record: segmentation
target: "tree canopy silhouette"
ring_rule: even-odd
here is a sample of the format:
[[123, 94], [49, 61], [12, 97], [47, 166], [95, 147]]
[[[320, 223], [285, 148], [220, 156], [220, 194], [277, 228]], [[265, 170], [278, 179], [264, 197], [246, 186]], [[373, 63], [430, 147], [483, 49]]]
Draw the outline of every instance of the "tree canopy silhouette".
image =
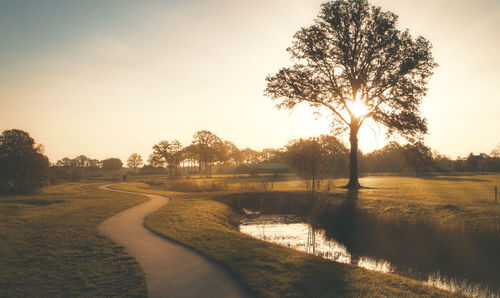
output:
[[197, 155], [198, 155], [199, 163], [204, 165], [205, 170], [205, 174], [210, 177], [212, 170], [212, 165], [220, 159], [221, 151], [222, 145], [223, 147], [223, 142], [218, 136], [211, 132], [206, 130], [197, 131], [193, 136], [193, 139], [192, 143], [196, 149]]
[[143, 162], [142, 158], [139, 154], [135, 153], [132, 153], [127, 160], [127, 165], [128, 167], [133, 169], [133, 173], [135, 176], [136, 172], [136, 169], [143, 164]]
[[[426, 86], [433, 69], [436, 65], [431, 54], [431, 43], [423, 37], [413, 38], [407, 30], [401, 31], [396, 28], [398, 18], [394, 13], [382, 11], [380, 7], [371, 6], [366, 0], [339, 0], [322, 4], [320, 13], [312, 26], [300, 29], [294, 36], [292, 46], [287, 49], [295, 63], [290, 67], [283, 68], [275, 75], [266, 77], [267, 85], [265, 94], [278, 101], [277, 107], [291, 109], [296, 105], [304, 102], [315, 108], [323, 107], [332, 112], [334, 127], [349, 130], [350, 147], [348, 188], [359, 188], [357, 155], [358, 147], [358, 133], [365, 120], [370, 118], [388, 128], [388, 134], [398, 134], [412, 141], [418, 140], [427, 130], [426, 120], [420, 115], [419, 106], [427, 90]], [[356, 107], [360, 106], [364, 109], [362, 114]]]
[[47, 180], [49, 162], [47, 157], [43, 153], [43, 146], [35, 146], [35, 141], [28, 133], [21, 130], [13, 129], [11, 130], [5, 130], [0, 136], [0, 193], [5, 193], [22, 194], [31, 192], [46, 184]]
[[162, 141], [157, 144], [153, 146], [153, 156], [150, 158], [151, 162], [155, 162], [163, 166], [165, 163], [169, 169], [170, 173], [170, 177], [175, 177], [179, 175], [178, 170], [183, 159], [184, 159], [183, 153], [183, 147], [177, 139], [171, 142], [167, 141]]

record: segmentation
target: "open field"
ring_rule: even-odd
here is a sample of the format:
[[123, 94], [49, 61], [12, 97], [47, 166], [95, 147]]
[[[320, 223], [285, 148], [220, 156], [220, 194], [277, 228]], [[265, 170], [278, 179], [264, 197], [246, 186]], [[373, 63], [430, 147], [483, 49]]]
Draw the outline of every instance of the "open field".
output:
[[98, 234], [97, 226], [108, 217], [147, 200], [141, 196], [121, 194], [98, 190], [96, 184], [71, 183], [43, 188], [40, 194], [33, 195], [0, 197], [0, 297], [28, 297], [41, 296], [46, 297], [69, 296], [147, 296], [147, 291], [143, 274], [135, 259], [108, 239]]
[[[500, 238], [500, 203], [494, 204], [494, 186], [500, 187], [500, 174], [475, 175], [465, 174], [463, 175], [431, 176], [411, 177], [385, 176], [368, 176], [360, 179], [361, 184], [368, 188], [360, 190], [358, 206], [381, 216], [396, 218], [400, 217], [420, 219], [424, 219], [444, 226], [455, 227], [496, 234]], [[347, 190], [342, 192], [347, 194]]]
[[169, 204], [147, 218], [146, 225], [149, 229], [197, 250], [227, 267], [260, 296], [269, 297], [290, 296], [295, 297], [350, 296], [444, 296], [452, 294], [425, 286], [413, 280], [394, 275], [372, 272], [349, 265], [335, 263], [310, 255], [287, 248], [267, 243], [239, 233], [238, 228], [239, 216], [226, 205], [207, 199], [217, 193], [179, 193], [157, 190], [143, 183], [128, 183], [115, 186], [117, 189], [164, 194], [172, 199]]
[[[375, 257], [385, 259], [402, 266], [407, 262], [421, 262], [426, 254], [420, 254], [417, 247], [431, 254], [445, 250], [451, 258], [437, 258], [443, 262], [455, 262], [456, 258], [465, 260], [458, 267], [469, 267], [470, 273], [462, 272], [465, 278], [478, 278], [482, 274], [484, 282], [494, 287], [498, 285], [498, 279], [494, 276], [484, 275], [482, 264], [492, 256], [491, 250], [498, 245], [500, 237], [500, 205], [494, 203], [494, 185], [500, 185], [500, 174], [455, 173], [446, 175], [428, 174], [424, 176], [382, 175], [364, 176], [359, 180], [365, 188], [361, 189], [357, 195], [356, 206], [361, 225], [368, 224], [367, 229], [355, 231], [359, 242], [364, 242], [365, 246], [353, 243], [349, 247], [361, 253], [368, 253]], [[173, 198], [204, 198], [213, 199], [227, 203], [237, 197], [241, 199], [290, 200], [300, 203], [307, 203], [309, 196], [305, 191], [305, 182], [294, 175], [283, 175], [276, 178], [271, 175], [260, 177], [238, 176], [220, 176], [209, 179], [199, 177], [176, 181], [166, 179], [144, 180], [150, 185], [140, 185], [151, 191], [161, 193], [174, 188], [179, 192], [168, 192]], [[346, 198], [354, 196], [341, 186], [347, 183], [347, 179], [335, 178], [322, 181], [322, 192], [315, 197], [321, 198], [315, 211], [304, 205], [307, 214], [298, 213], [323, 226], [329, 226], [334, 223], [328, 214], [339, 214], [341, 218], [351, 215], [341, 215], [342, 206]], [[389, 240], [395, 246], [392, 250], [380, 243], [377, 237]], [[447, 263], [442, 270], [453, 272], [455, 265]], [[158, 220], [154, 225], [149, 222], [151, 229], [156, 229], [162, 224]], [[428, 270], [438, 270], [439, 266], [425, 265]], [[404, 230], [408, 229], [407, 234], [418, 239], [406, 239]], [[495, 265], [491, 264], [486, 266], [493, 273]], [[487, 254], [481, 257], [474, 256], [479, 252]], [[421, 247], [418, 242], [428, 243], [426, 247]], [[354, 212], [349, 208], [344, 213]], [[401, 254], [400, 249], [408, 253]], [[408, 250], [408, 246], [416, 248]], [[188, 243], [190, 247], [195, 243]], [[162, 230], [161, 233], [170, 233]]]
[[[289, 197], [307, 196], [304, 182], [295, 176], [279, 176], [251, 177], [238, 175], [234, 176], [220, 176], [209, 179], [199, 177], [180, 180], [174, 186], [183, 192], [166, 191], [176, 181], [156, 176], [127, 178], [134, 181], [115, 187], [135, 191], [163, 194], [173, 199], [167, 206], [148, 218], [146, 225], [150, 229], [196, 249], [227, 267], [260, 296], [322, 296], [327, 295], [437, 296], [450, 294], [423, 285], [413, 280], [390, 274], [383, 274], [364, 270], [350, 265], [338, 264], [310, 255], [254, 239], [238, 232], [239, 216], [228, 206], [210, 199], [219, 199], [237, 193], [241, 196], [254, 196], [260, 193]], [[146, 288], [142, 272], [135, 260], [106, 238], [99, 235], [96, 228], [105, 218], [146, 200], [140, 196], [112, 193], [98, 190], [99, 180], [91, 183], [73, 183], [43, 188], [38, 195], [0, 197], [0, 292], [0, 296], [64, 296], [123, 295], [146, 296]], [[423, 220], [431, 224], [480, 232], [499, 237], [500, 206], [493, 203], [493, 187], [500, 184], [500, 174], [475, 175], [467, 174], [441, 176], [429, 175], [420, 177], [379, 175], [362, 177], [360, 181], [366, 188], [359, 190], [357, 205], [369, 214], [386, 219]], [[322, 182], [323, 188], [320, 197], [333, 202], [342, 201], [348, 195], [346, 190], [339, 187], [346, 183], [345, 179], [336, 178]]]
[[[361, 189], [357, 196], [359, 207], [371, 213], [388, 218], [399, 218], [423, 220], [449, 227], [492, 233], [500, 237], [500, 197], [498, 204], [494, 204], [494, 186], [500, 187], [500, 174], [489, 174], [458, 173], [454, 174], [429, 174], [421, 176], [374, 175], [361, 177], [360, 182], [365, 188]], [[294, 175], [280, 175], [277, 179], [272, 175], [257, 177], [250, 177], [246, 175], [220, 175], [210, 179], [197, 177], [173, 182], [160, 177], [136, 178], [136, 181], [142, 181], [153, 186], [158, 189], [171, 190], [183, 192], [224, 192], [287, 191], [298, 192], [305, 191], [305, 182]], [[341, 187], [347, 184], [347, 178], [332, 178], [321, 181], [321, 192], [341, 196], [347, 196], [349, 192]]]

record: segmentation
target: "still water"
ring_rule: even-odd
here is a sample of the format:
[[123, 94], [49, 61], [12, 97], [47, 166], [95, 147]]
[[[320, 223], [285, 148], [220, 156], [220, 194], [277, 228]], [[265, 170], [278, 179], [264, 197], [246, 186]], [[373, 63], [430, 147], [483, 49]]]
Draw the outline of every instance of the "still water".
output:
[[255, 238], [274, 243], [319, 256], [336, 262], [356, 265], [371, 270], [389, 273], [393, 273], [413, 278], [420, 279], [425, 283], [439, 288], [453, 292], [460, 292], [466, 295], [477, 297], [500, 297], [498, 291], [494, 291], [483, 285], [471, 282], [465, 279], [450, 277], [437, 272], [425, 274], [426, 278], [422, 278], [423, 274], [415, 274], [414, 268], [408, 267], [404, 268], [399, 268], [386, 260], [354, 255], [343, 245], [330, 237], [326, 236], [325, 230], [315, 227], [307, 222], [299, 216], [291, 215], [248, 214], [240, 226], [240, 231]]

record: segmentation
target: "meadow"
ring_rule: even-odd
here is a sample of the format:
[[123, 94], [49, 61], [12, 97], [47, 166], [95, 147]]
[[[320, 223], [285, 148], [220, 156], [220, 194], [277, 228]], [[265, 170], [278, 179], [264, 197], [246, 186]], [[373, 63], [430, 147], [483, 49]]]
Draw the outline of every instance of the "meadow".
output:
[[132, 296], [143, 297], [147, 296], [146, 285], [142, 270], [134, 258], [110, 240], [98, 233], [97, 226], [106, 218], [147, 200], [142, 195], [118, 194], [96, 189], [100, 184], [69, 183], [43, 188], [39, 194], [22, 196], [0, 196], [0, 297], [114, 296]]
[[[417, 281], [392, 274], [385, 274], [366, 270], [347, 264], [340, 264], [294, 250], [255, 239], [239, 232], [238, 227], [241, 216], [228, 206], [217, 201], [221, 197], [229, 197], [237, 195], [234, 191], [176, 192], [158, 189], [158, 183], [153, 183], [156, 187], [144, 183], [137, 182], [116, 185], [116, 189], [163, 194], [171, 199], [168, 205], [148, 217], [145, 224], [147, 228], [196, 250], [208, 256], [231, 270], [241, 281], [252, 289], [260, 297], [279, 297], [283, 296], [300, 297], [350, 296], [448, 296], [452, 294], [427, 286]], [[283, 194], [283, 191], [276, 191], [276, 194]], [[249, 193], [239, 192], [244, 195]], [[197, 185], [194, 189], [199, 190]], [[204, 181], [201, 185], [208, 183]]]
[[[210, 178], [169, 179], [157, 176], [142, 176], [128, 177], [129, 182], [116, 184], [114, 188], [133, 191], [161, 194], [171, 198], [170, 203], [148, 217], [145, 224], [148, 229], [194, 249], [218, 262], [230, 270], [246, 285], [259, 296], [266, 297], [290, 296], [294, 297], [353, 296], [449, 296], [454, 294], [426, 286], [420, 282], [393, 274], [378, 273], [347, 264], [339, 264], [291, 249], [252, 238], [239, 232], [238, 227], [243, 215], [229, 205], [228, 200], [239, 197], [252, 199], [265, 198], [270, 202], [295, 200], [305, 202], [319, 199], [333, 206], [353, 199], [352, 194], [342, 187], [346, 182], [344, 178], [330, 177], [321, 182], [321, 191], [315, 195], [305, 192], [305, 182], [295, 175], [273, 176], [223, 175]], [[96, 188], [105, 181], [86, 181], [42, 188], [38, 195], [0, 197], [0, 267], [0, 296], [146, 296], [147, 292], [143, 274], [135, 259], [108, 239], [98, 234], [97, 226], [108, 217], [146, 200], [143, 196], [108, 192]], [[399, 221], [416, 221], [446, 229], [464, 230], [500, 239], [499, 227], [500, 205], [494, 203], [493, 187], [500, 184], [500, 174], [465, 174], [447, 175], [428, 174], [424, 176], [382, 175], [361, 177], [360, 181], [364, 188], [356, 195], [356, 205], [371, 218], [382, 218], [388, 222]]]
[[[419, 292], [404, 282], [402, 287], [393, 287], [387, 279], [376, 277], [380, 273], [353, 273], [348, 280], [332, 278], [327, 284], [350, 284], [349, 290], [339, 287], [323, 289], [325, 281], [319, 277], [323, 275], [336, 276], [331, 272], [327, 273], [314, 270], [340, 270], [332, 267], [340, 265], [352, 269], [349, 265], [329, 264], [326, 269], [316, 263], [312, 265], [297, 256], [291, 257], [283, 251], [275, 252], [266, 245], [237, 232], [238, 212], [230, 202], [236, 198], [267, 201], [269, 205], [282, 205], [282, 201], [294, 201], [304, 204], [293, 211], [325, 226], [346, 224], [329, 218], [334, 214], [349, 217], [352, 211], [343, 207], [345, 201], [354, 201], [358, 212], [358, 223], [370, 228], [361, 231], [361, 241], [367, 245], [380, 242], [379, 236], [394, 240], [405, 236], [419, 235], [420, 239], [409, 239], [406, 243], [394, 245], [394, 249], [388, 249], [387, 242], [380, 247], [351, 247], [362, 253], [368, 252], [375, 256], [389, 259], [401, 265], [409, 255], [414, 262], [427, 257], [416, 249], [400, 255], [399, 250], [414, 246], [425, 250], [436, 249], [435, 254], [454, 246], [465, 248], [452, 253], [473, 260], [467, 254], [490, 250], [488, 243], [498, 247], [500, 207], [494, 201], [494, 186], [500, 184], [500, 174], [488, 174], [455, 173], [446, 175], [428, 174], [424, 176], [384, 175], [363, 176], [360, 181], [364, 187], [355, 196], [340, 186], [346, 185], [347, 179], [331, 177], [322, 181], [321, 191], [315, 195], [305, 192], [305, 182], [294, 175], [245, 176], [241, 175], [217, 176], [210, 179], [199, 177], [180, 180], [143, 179], [144, 183], [124, 185], [119, 187], [163, 194], [173, 199], [170, 211], [167, 207], [148, 218], [146, 224], [148, 228], [191, 247], [213, 258], [228, 267], [256, 292], [264, 296], [277, 296], [281, 295], [302, 296], [333, 294], [344, 295], [365, 295], [370, 292], [382, 295], [411, 295]], [[496, 276], [488, 276], [484, 281], [494, 288], [499, 284]], [[383, 287], [375, 287], [362, 278], [363, 274], [373, 274], [369, 278]], [[307, 208], [308, 201], [319, 200], [323, 202], [314, 208]], [[310, 287], [300, 283], [296, 276], [309, 281]], [[470, 271], [483, 273], [480, 264]], [[303, 270], [302, 275], [288, 274], [290, 267], [296, 273]], [[224, 208], [209, 200], [227, 203]], [[418, 242], [429, 242], [428, 247], [420, 246]], [[480, 247], [470, 244], [478, 239]], [[347, 231], [334, 231], [339, 235]], [[213, 239], [226, 239], [215, 243]], [[302, 254], [293, 250], [292, 255]], [[462, 268], [471, 265], [463, 263]], [[258, 264], [252, 264], [256, 258]], [[431, 265], [429, 269], [437, 269]], [[330, 209], [334, 211], [322, 212]]]

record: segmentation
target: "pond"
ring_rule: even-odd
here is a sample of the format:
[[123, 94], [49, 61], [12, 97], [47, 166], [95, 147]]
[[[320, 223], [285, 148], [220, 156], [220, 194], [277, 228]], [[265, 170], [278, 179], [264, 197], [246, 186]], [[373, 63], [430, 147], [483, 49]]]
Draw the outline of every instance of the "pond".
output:
[[460, 229], [436, 227], [431, 223], [410, 221], [403, 219], [393, 220], [367, 213], [354, 202], [329, 198], [327, 200], [304, 198], [301, 194], [279, 193], [256, 193], [221, 197], [220, 200], [245, 216], [239, 231], [253, 237], [316, 255], [336, 262], [352, 264], [371, 270], [393, 273], [415, 279], [439, 288], [476, 297], [500, 297], [500, 240], [492, 235], [474, 234]]
[[[326, 236], [325, 230], [314, 226], [306, 222], [301, 217], [293, 215], [257, 215], [253, 214], [246, 217], [240, 226], [240, 232], [247, 234], [255, 238], [274, 243], [316, 255], [336, 262], [356, 265], [365, 269], [389, 273], [394, 273], [414, 278], [422, 275], [416, 274], [411, 270], [399, 268], [386, 260], [354, 255], [344, 246], [338, 242]], [[460, 292], [466, 295], [477, 297], [499, 297], [499, 293], [479, 283], [474, 283], [467, 280], [448, 276], [441, 274], [439, 271], [428, 274], [426, 279], [421, 281], [432, 286], [453, 292]]]

